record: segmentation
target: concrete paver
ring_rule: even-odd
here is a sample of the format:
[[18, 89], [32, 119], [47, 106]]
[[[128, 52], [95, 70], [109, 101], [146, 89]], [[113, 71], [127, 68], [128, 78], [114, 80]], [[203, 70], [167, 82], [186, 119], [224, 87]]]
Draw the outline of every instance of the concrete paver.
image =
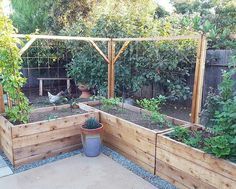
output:
[[123, 189], [152, 189], [156, 188], [145, 180], [126, 169], [108, 157], [102, 154], [99, 157], [91, 158], [86, 157], [81, 154], [75, 156], [61, 160], [36, 168], [30, 170], [6, 177], [0, 178], [0, 188], [15, 189], [58, 189]]
[[12, 174], [13, 174], [12, 170], [11, 170], [1, 156], [0, 154], [0, 177], [6, 176]]

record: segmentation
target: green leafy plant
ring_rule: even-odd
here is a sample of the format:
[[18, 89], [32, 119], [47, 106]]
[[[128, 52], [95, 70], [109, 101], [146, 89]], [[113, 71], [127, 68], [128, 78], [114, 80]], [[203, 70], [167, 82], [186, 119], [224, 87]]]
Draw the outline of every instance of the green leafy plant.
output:
[[145, 109], [152, 112], [158, 111], [160, 110], [160, 106], [166, 101], [166, 97], [161, 95], [159, 95], [159, 96], [155, 98], [147, 99], [146, 98], [141, 100], [137, 100], [138, 105], [139, 105]]
[[170, 136], [175, 139], [193, 147], [200, 148], [207, 152], [212, 154], [220, 158], [227, 158], [233, 161], [236, 161], [236, 99], [235, 92], [236, 86], [236, 82], [233, 77], [235, 76], [236, 72], [236, 67], [230, 65], [228, 70], [222, 72], [223, 79], [219, 87], [219, 94], [210, 93], [207, 103], [205, 107], [205, 112], [207, 112], [208, 120], [206, 123], [207, 130], [205, 131], [207, 135], [205, 135], [200, 131], [187, 131], [186, 128], [175, 128]]
[[137, 104], [143, 108], [151, 112], [151, 114], [147, 112], [148, 113], [144, 113], [144, 118], [149, 119], [151, 119], [151, 122], [154, 124], [159, 124], [159, 127], [162, 128], [165, 126], [171, 127], [173, 125], [167, 120], [166, 120], [164, 115], [160, 113], [160, 106], [165, 102], [166, 98], [165, 96], [159, 95], [159, 96], [155, 98], [147, 99], [146, 98], [141, 100], [137, 100]]
[[213, 154], [218, 157], [226, 157], [230, 155], [231, 154], [231, 150], [230, 143], [228, 137], [224, 135], [225, 136], [217, 136], [207, 139], [206, 138], [205, 145], [205, 151], [206, 151]]
[[102, 97], [100, 98], [102, 105], [102, 106], [105, 110], [109, 110], [114, 108], [118, 108], [117, 107], [121, 101], [121, 98], [116, 98], [118, 97], [114, 98], [108, 98]]
[[174, 131], [170, 133], [170, 137], [178, 141], [182, 141], [181, 142], [185, 140], [186, 142], [187, 138], [188, 140], [190, 136], [190, 132], [188, 128], [180, 127], [174, 127]]
[[95, 118], [90, 118], [85, 121], [84, 128], [89, 129], [96, 129], [102, 126], [101, 125]]
[[191, 136], [187, 139], [184, 139], [183, 142], [188, 145], [196, 148], [200, 148], [201, 146], [202, 139], [203, 135], [202, 137], [202, 132], [200, 131], [195, 131], [194, 133], [193, 131], [193, 136]]
[[21, 90], [26, 81], [23, 77], [21, 71], [21, 66], [22, 62], [17, 44], [21, 44], [22, 42], [10, 36], [15, 33], [15, 29], [12, 25], [11, 21], [8, 18], [0, 16], [0, 29], [1, 33], [0, 38], [0, 73], [2, 77], [1, 83], [4, 90], [12, 101], [13, 103], [13, 107], [8, 107], [6, 110], [6, 114], [9, 120], [15, 123], [24, 123], [28, 122], [30, 109], [28, 100], [25, 96]]

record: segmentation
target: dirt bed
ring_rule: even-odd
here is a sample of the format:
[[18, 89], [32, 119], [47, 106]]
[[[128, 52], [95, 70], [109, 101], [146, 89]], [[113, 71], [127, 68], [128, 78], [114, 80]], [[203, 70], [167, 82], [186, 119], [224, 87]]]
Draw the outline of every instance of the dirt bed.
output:
[[59, 110], [54, 110], [43, 112], [41, 112], [31, 113], [30, 117], [30, 121], [28, 122], [34, 122], [38, 121], [49, 120], [58, 118], [67, 116], [79, 114], [85, 113], [87, 112], [78, 108], [77, 109], [65, 108], [64, 108]]
[[162, 130], [170, 128], [166, 125], [164, 125], [162, 126], [161, 124], [155, 123], [152, 122], [150, 116], [146, 115], [142, 113], [140, 113], [125, 109], [118, 107], [117, 107], [110, 109], [104, 109], [104, 107], [102, 106], [96, 106], [95, 108], [99, 109], [103, 111], [121, 118], [147, 128], [153, 130], [157, 130], [161, 131]]

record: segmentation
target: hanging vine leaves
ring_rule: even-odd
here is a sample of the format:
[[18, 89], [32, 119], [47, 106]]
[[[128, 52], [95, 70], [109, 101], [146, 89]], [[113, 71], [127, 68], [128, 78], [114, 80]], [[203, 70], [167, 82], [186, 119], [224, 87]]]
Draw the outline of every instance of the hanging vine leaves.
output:
[[15, 123], [24, 123], [28, 122], [30, 109], [29, 106], [29, 102], [21, 90], [26, 81], [23, 77], [21, 71], [20, 73], [22, 61], [19, 52], [19, 48], [17, 47], [21, 42], [16, 39], [11, 37], [11, 34], [15, 33], [15, 29], [12, 25], [11, 21], [7, 17], [0, 16], [0, 73], [2, 78], [1, 82], [4, 90], [12, 101], [14, 106], [6, 109], [7, 118], [11, 121]]

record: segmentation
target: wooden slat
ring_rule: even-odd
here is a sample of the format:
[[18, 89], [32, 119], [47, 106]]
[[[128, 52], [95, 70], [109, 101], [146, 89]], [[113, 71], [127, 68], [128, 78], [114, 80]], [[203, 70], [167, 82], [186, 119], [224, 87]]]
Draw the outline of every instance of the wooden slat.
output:
[[70, 146], [60, 149], [55, 150], [50, 152], [47, 154], [41, 154], [33, 156], [28, 157], [23, 159], [16, 160], [14, 163], [15, 166], [17, 167], [24, 164], [31, 163], [35, 161], [46, 159], [50, 157], [56, 156], [61, 154], [76, 150], [81, 148], [81, 144], [75, 144], [77, 145]]
[[32, 113], [36, 113], [37, 112], [38, 113], [51, 111], [56, 110], [54, 111], [59, 110], [70, 108], [70, 104], [63, 104], [65, 105], [53, 106], [40, 108], [34, 109], [33, 108]]
[[25, 38], [30, 37], [28, 38], [44, 39], [61, 40], [66, 40], [83, 41], [108, 41], [111, 39], [109, 38], [100, 38], [86, 37], [70, 36], [66, 36], [50, 35], [33, 35], [17, 34], [13, 34], [10, 36], [18, 38]]
[[0, 114], [0, 141], [2, 149], [5, 154], [12, 163], [13, 163], [13, 160], [14, 156], [13, 158], [12, 143], [12, 129], [11, 131], [12, 124], [6, 119], [2, 116]]
[[107, 57], [97, 45], [94, 41], [91, 40], [90, 42], [97, 51], [104, 59], [109, 65], [110, 61]]
[[25, 45], [22, 49], [21, 47], [19, 54], [22, 55], [33, 43], [36, 39], [37, 38], [31, 38]]
[[4, 113], [5, 111], [4, 98], [3, 93], [3, 89], [1, 83], [0, 85], [0, 113]]
[[131, 41], [126, 41], [121, 48], [115, 57], [113, 61], [113, 64], [117, 63], [116, 62], [128, 47], [130, 42]]
[[189, 187], [184, 186], [183, 183], [181, 183], [172, 178], [171, 175], [167, 175], [162, 172], [158, 171], [160, 172], [156, 172], [156, 174], [154, 174], [165, 180], [171, 183], [179, 189], [189, 189]]
[[25, 158], [33, 156], [45, 154], [49, 154], [52, 151], [63, 148], [79, 144], [82, 144], [80, 135], [74, 135], [76, 136], [71, 136], [69, 137], [56, 140], [38, 144], [21, 148], [14, 149], [14, 159], [16, 160]]
[[158, 159], [169, 165], [174, 167], [177, 169], [181, 170], [187, 174], [191, 175], [195, 178], [201, 180], [201, 182], [207, 183], [217, 188], [233, 189], [236, 185], [236, 182], [213, 171], [209, 170], [181, 157], [181, 155], [182, 151], [177, 154], [179, 155], [173, 154], [162, 149], [157, 147], [156, 150], [157, 150], [156, 157]]
[[39, 133], [32, 135], [28, 135], [23, 137], [15, 138], [13, 140], [13, 149], [20, 148], [24, 147], [38, 144], [51, 141], [68, 137], [73, 136], [80, 134], [80, 125], [76, 125], [78, 126], [73, 126], [62, 129], [55, 130], [47, 132]]
[[199, 121], [199, 115], [201, 110], [202, 92], [204, 75], [205, 65], [205, 61], [207, 44], [206, 37], [202, 35], [198, 43], [197, 53], [197, 57], [196, 62], [194, 79], [193, 92], [192, 102], [191, 119], [193, 123], [198, 123]]
[[194, 123], [199, 123], [199, 118], [201, 110], [202, 100], [203, 82], [204, 78], [205, 66], [206, 53], [207, 47], [207, 42], [206, 37], [202, 35], [201, 50], [200, 56], [200, 60], [198, 74], [198, 81], [196, 93], [195, 110], [195, 118]]
[[107, 134], [107, 136], [111, 135], [110, 139], [113, 140], [112, 137], [116, 138], [118, 141], [118, 139], [122, 142], [124, 142], [128, 144], [132, 144], [135, 148], [138, 148], [145, 152], [145, 153], [150, 155], [154, 157], [155, 155], [155, 145], [144, 140], [140, 138], [139, 139], [139, 135], [135, 134], [132, 136], [133, 131], [127, 130], [127, 133], [125, 133], [122, 131], [116, 131], [117, 127], [115, 128], [113, 128], [113, 126], [108, 124], [104, 124], [104, 129], [105, 137]]
[[[72, 80], [72, 78], [37, 78], [37, 80]], [[41, 70], [41, 67], [40, 68]]]
[[171, 182], [175, 185], [180, 188], [197, 189], [217, 189], [207, 184], [202, 182], [189, 174], [187, 174], [184, 172], [175, 168], [175, 167], [169, 165], [159, 160], [156, 160], [156, 175], [159, 175], [161, 178], [163, 175], [167, 176], [162, 179], [166, 179]]
[[225, 160], [216, 158], [200, 150], [196, 149], [184, 144], [171, 139], [169, 137], [163, 136], [157, 136], [157, 147], [167, 151], [167, 152], [175, 154], [179, 154], [181, 157], [186, 159], [190, 161], [194, 164], [204, 167], [209, 170], [216, 171], [217, 173], [236, 181], [236, 164]]
[[185, 36], [160, 36], [156, 37], [144, 38], [113, 38], [114, 41], [140, 41], [138, 42], [145, 41], [161, 41], [165, 40], [169, 41], [178, 40], [186, 40], [191, 39], [196, 40], [200, 38], [202, 36], [198, 35], [187, 35]]
[[112, 98], [114, 97], [114, 93], [115, 79], [115, 64], [113, 64], [113, 62], [115, 55], [115, 42], [111, 40], [111, 41], [108, 42], [108, 58], [110, 63], [108, 65], [108, 98]]
[[155, 140], [156, 132], [151, 130], [128, 121], [117, 117], [107, 113], [100, 111], [100, 122], [108, 124], [112, 127], [110, 128], [114, 128], [114, 132], [116, 132], [116, 130], [118, 130], [128, 137], [132, 137], [137, 136], [137, 139], [145, 141], [149, 143], [155, 144]]
[[39, 134], [40, 136], [40, 133], [53, 131], [66, 128], [69, 127], [77, 127], [80, 125], [84, 124], [85, 120], [91, 117], [97, 117], [98, 119], [98, 113], [91, 112], [83, 114], [70, 116], [54, 119], [56, 120], [34, 122], [32, 123], [24, 124], [12, 127], [12, 135], [13, 139], [16, 138], [27, 136], [35, 134]]
[[[155, 165], [155, 155], [156, 154], [152, 155], [145, 151], [146, 149], [141, 147], [139, 148], [135, 145], [134, 145], [125, 139], [123, 141], [121, 138], [117, 137], [112, 134], [108, 132], [104, 131], [103, 135], [104, 139], [104, 142], [108, 143], [113, 146], [131, 156], [148, 165], [154, 169]], [[153, 149], [155, 149], [154, 145], [153, 144]]]

